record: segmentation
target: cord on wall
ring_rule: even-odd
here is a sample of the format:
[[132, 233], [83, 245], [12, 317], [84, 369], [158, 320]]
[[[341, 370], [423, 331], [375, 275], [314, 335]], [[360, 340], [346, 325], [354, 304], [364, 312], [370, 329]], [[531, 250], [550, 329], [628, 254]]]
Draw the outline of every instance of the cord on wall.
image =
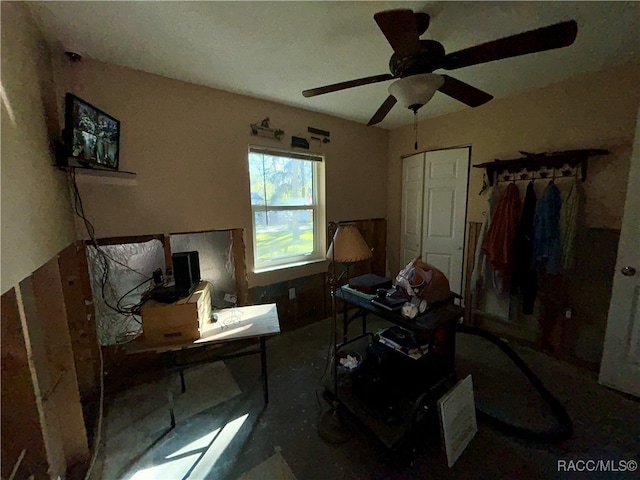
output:
[[15, 477], [23, 459], [26, 453], [26, 449], [23, 449], [16, 462], [9, 477], [8, 476], [8, 480], [13, 480]]
[[[118, 312], [119, 304], [123, 297], [118, 302], [117, 307], [110, 306], [104, 297], [104, 288], [108, 272], [108, 255], [100, 248], [94, 234], [95, 230], [92, 224], [86, 217], [75, 177], [75, 170], [72, 169], [69, 174], [74, 201], [74, 209], [76, 214], [82, 219], [88, 234], [98, 252], [102, 254], [104, 262], [104, 274], [102, 280], [102, 293], [103, 299], [108, 306]], [[96, 434], [94, 437], [94, 447], [89, 466], [85, 475], [84, 479], [89, 480], [95, 464], [100, 447], [102, 435], [102, 427], [104, 412], [104, 360], [101, 347], [98, 341], [98, 348], [100, 363], [100, 388], [99, 407]], [[98, 338], [98, 324], [95, 320], [96, 338]]]
[[[100, 345], [98, 347], [100, 362], [100, 391], [99, 406], [98, 419], [95, 438], [94, 436], [94, 449], [89, 466], [85, 475], [84, 479], [89, 480], [100, 448], [104, 406], [104, 361], [102, 351]], [[97, 329], [97, 322], [96, 324], [96, 331]]]

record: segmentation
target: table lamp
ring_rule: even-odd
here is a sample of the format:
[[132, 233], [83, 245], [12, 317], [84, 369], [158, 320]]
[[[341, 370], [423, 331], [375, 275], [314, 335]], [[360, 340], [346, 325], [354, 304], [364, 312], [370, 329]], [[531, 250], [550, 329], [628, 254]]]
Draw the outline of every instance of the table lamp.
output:
[[[349, 278], [349, 267], [356, 262], [366, 260], [372, 257], [372, 252], [355, 224], [351, 223], [337, 224], [333, 221], [329, 225], [329, 234], [333, 238], [326, 257], [332, 262], [328, 280], [330, 286], [332, 306], [332, 335], [334, 347], [338, 343], [337, 332], [337, 310], [335, 293], [337, 283], [344, 274]], [[337, 376], [338, 370], [335, 356], [336, 352], [332, 351], [333, 360], [334, 400], [332, 409], [325, 412], [320, 419], [318, 426], [318, 431], [321, 437], [329, 443], [341, 443], [349, 439], [350, 435], [343, 425], [338, 416], [337, 385]], [[336, 278], [336, 263], [342, 263], [346, 265], [346, 269]]]

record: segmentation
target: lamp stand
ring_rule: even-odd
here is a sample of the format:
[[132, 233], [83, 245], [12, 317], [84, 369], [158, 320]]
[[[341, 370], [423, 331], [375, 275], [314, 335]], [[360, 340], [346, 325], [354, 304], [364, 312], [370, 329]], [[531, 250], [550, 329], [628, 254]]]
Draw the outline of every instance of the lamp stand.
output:
[[[337, 283], [335, 263], [335, 250], [334, 248], [332, 254], [331, 269], [329, 276], [329, 281], [331, 298], [332, 316], [332, 334], [333, 348], [329, 349], [332, 356], [333, 369], [333, 398], [331, 408], [323, 413], [318, 422], [318, 433], [322, 439], [328, 443], [333, 444], [343, 443], [350, 439], [352, 435], [351, 431], [346, 428], [339, 414], [339, 403], [337, 399], [338, 391], [338, 368], [336, 358], [336, 346], [338, 342], [336, 288]], [[338, 226], [335, 222], [329, 222], [329, 236], [333, 239]]]

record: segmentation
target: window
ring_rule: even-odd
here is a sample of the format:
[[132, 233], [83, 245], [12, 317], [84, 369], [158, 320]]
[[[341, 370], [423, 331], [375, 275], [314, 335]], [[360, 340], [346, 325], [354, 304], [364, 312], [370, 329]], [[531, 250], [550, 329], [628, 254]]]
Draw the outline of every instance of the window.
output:
[[253, 220], [254, 266], [257, 271], [317, 260], [324, 259], [325, 249], [324, 230], [324, 211], [320, 202], [324, 199], [323, 187], [323, 157], [319, 156], [251, 147], [249, 151], [249, 165], [251, 200]]

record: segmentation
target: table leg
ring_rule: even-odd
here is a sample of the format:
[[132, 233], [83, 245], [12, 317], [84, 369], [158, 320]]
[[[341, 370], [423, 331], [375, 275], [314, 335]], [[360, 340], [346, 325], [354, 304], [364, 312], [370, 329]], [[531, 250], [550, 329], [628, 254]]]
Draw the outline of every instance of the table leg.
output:
[[362, 313], [362, 333], [364, 336], [367, 332], [366, 321], [367, 313], [368, 312], [364, 311]]
[[184, 393], [186, 392], [186, 388], [184, 374], [184, 370], [181, 369], [179, 372], [180, 376], [181, 384], [181, 392]]
[[343, 343], [346, 343], [348, 339], [348, 322], [349, 324], [348, 315], [348, 309], [346, 304], [343, 300], [342, 304], [343, 306]]
[[[170, 423], [172, 430], [176, 425], [176, 421], [174, 409], [174, 400], [173, 393], [171, 387], [171, 367], [176, 364], [176, 356], [175, 352], [166, 352], [160, 355], [163, 363], [164, 374], [166, 385], [167, 398], [169, 403]], [[182, 378], [183, 372], [181, 369], [180, 373]]]
[[264, 336], [260, 337], [261, 355], [261, 366], [262, 370], [263, 382], [264, 397], [265, 405], [267, 405], [269, 401], [268, 384], [267, 368], [266, 345], [266, 341]]
[[170, 420], [170, 424], [172, 429], [175, 428], [176, 424], [176, 420], [174, 410], [174, 402], [173, 393], [171, 389], [171, 385], [170, 376], [167, 376], [167, 395], [169, 404]]

